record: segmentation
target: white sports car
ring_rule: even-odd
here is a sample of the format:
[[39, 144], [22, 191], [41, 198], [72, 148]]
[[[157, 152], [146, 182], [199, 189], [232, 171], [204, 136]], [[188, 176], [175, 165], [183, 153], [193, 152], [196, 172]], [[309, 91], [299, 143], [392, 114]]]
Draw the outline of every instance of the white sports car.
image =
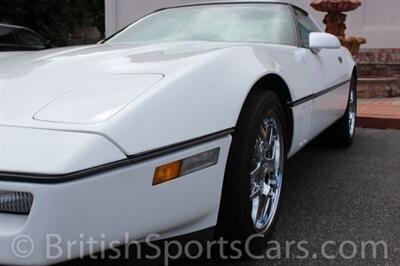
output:
[[[284, 177], [285, 161], [325, 130], [331, 131], [332, 141], [344, 146], [350, 145], [355, 132], [357, 68], [349, 52], [341, 46], [337, 38], [322, 31], [320, 27], [304, 10], [283, 1], [257, 1], [253, 0], [189, 5], [164, 9], [143, 18], [98, 45], [40, 51], [0, 61], [0, 263], [34, 265], [55, 263], [90, 253], [89, 247], [67, 246], [68, 241], [80, 240], [84, 236], [102, 237], [107, 243], [116, 240], [124, 241], [127, 232], [131, 239], [143, 239], [151, 233], [159, 233], [164, 238], [175, 237], [215, 227], [217, 234], [234, 239], [243, 239], [256, 233], [270, 236], [277, 215]], [[47, 253], [48, 233], [59, 235], [58, 257]], [[94, 252], [105, 248], [96, 246]]]

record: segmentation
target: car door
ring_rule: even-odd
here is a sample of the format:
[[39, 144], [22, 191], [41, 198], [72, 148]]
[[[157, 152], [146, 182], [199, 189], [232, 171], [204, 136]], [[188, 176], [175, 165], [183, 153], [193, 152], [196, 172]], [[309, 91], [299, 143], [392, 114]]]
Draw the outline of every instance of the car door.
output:
[[344, 66], [346, 65], [344, 61], [346, 57], [344, 49], [322, 49], [318, 51], [314, 51], [309, 48], [309, 36], [311, 32], [319, 32], [323, 31], [320, 27], [308, 13], [295, 7], [294, 11], [298, 26], [299, 36], [302, 43], [302, 52], [307, 68], [309, 77], [312, 85], [314, 107], [313, 105], [311, 132], [312, 132], [312, 138], [316, 136], [332, 124], [342, 116], [346, 108], [349, 90], [349, 79], [347, 71]]

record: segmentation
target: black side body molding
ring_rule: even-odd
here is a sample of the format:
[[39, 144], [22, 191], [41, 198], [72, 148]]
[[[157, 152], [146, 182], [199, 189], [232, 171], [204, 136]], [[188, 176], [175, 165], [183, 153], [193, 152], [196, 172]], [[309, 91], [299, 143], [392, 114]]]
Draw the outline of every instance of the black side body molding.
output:
[[328, 93], [345, 85], [346, 84], [351, 82], [351, 80], [350, 79], [333, 86], [326, 89], [317, 93], [310, 95], [300, 99], [293, 102], [288, 102], [289, 107], [294, 107], [304, 103], [315, 99]]
[[126, 159], [76, 172], [60, 175], [38, 174], [20, 173], [4, 172], [0, 172], [0, 181], [23, 182], [28, 183], [51, 184], [63, 183], [73, 181], [116, 169], [132, 165], [153, 158], [168, 154], [198, 145], [233, 134], [235, 130], [232, 128], [191, 140], [167, 146], [162, 148], [131, 156]]

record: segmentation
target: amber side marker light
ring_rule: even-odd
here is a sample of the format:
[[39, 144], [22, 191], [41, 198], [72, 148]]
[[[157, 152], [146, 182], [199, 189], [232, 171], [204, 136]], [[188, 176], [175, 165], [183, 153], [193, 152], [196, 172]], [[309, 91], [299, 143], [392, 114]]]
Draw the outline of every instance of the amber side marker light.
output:
[[216, 148], [184, 159], [159, 166], [155, 170], [153, 181], [153, 186], [155, 186], [175, 179], [204, 169], [212, 166], [217, 164], [219, 156], [220, 148]]

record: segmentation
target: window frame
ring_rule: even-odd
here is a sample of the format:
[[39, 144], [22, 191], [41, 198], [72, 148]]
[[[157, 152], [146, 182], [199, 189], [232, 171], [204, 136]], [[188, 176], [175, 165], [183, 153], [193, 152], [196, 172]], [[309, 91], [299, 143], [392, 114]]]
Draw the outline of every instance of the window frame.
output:
[[300, 28], [299, 24], [300, 24], [299, 20], [295, 12], [295, 10], [298, 10], [307, 15], [307, 18], [320, 30], [317, 32], [324, 32], [320, 25], [317, 23], [313, 17], [311, 17], [309, 13], [303, 9], [299, 7], [292, 5], [291, 4], [293, 17], [295, 21], [297, 32], [297, 36], [299, 47], [311, 50], [311, 49], [307, 44], [306, 46], [301, 36]]

